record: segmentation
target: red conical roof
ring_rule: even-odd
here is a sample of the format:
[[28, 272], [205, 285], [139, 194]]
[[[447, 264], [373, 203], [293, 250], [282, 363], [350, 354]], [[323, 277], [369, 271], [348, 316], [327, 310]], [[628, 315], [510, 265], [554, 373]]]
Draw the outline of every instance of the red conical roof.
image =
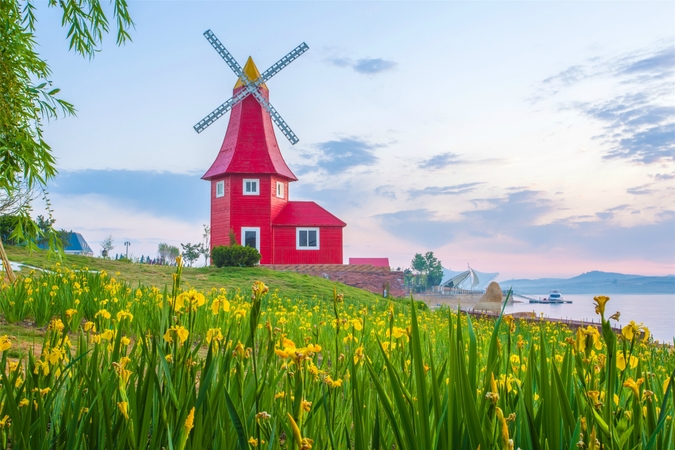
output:
[[[226, 174], [238, 173], [243, 174], [276, 174], [296, 182], [296, 177], [288, 167], [281, 154], [275, 135], [271, 118], [269, 114], [252, 95], [248, 95], [245, 99], [233, 107], [230, 117], [226, 134], [218, 156], [210, 168], [202, 178], [206, 180]], [[254, 82], [260, 75], [250, 56], [243, 70]], [[269, 91], [263, 83], [258, 89], [265, 98], [269, 100]], [[235, 95], [244, 88], [242, 80], [238, 80], [233, 91]]]

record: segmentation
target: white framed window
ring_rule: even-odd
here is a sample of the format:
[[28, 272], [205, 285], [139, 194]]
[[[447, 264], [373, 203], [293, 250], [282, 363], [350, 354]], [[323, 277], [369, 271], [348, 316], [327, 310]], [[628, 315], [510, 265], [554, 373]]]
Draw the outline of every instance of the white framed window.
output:
[[241, 227], [241, 245], [253, 247], [260, 251], [260, 227]]
[[276, 181], [276, 196], [279, 198], [284, 198], [285, 194], [285, 186], [283, 182]]
[[243, 179], [243, 195], [259, 195], [259, 179]]
[[216, 194], [215, 194], [217, 198], [223, 197], [225, 193], [225, 186], [224, 181], [218, 181], [216, 184]]
[[296, 228], [296, 250], [316, 250], [320, 249], [320, 228]]

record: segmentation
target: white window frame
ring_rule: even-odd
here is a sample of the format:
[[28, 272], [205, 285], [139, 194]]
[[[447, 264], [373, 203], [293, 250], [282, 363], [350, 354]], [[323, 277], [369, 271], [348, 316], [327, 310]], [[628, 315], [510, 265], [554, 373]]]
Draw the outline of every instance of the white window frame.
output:
[[285, 198], [285, 186], [283, 182], [277, 181], [276, 184], [276, 197], [279, 198]]
[[[243, 183], [242, 188], [243, 195], [260, 195], [260, 180], [258, 179], [243, 179]], [[252, 192], [247, 192], [246, 190], [246, 186], [247, 182], [250, 182], [255, 183], [255, 188], [256, 188], [255, 192], [251, 191]]]
[[255, 248], [260, 252], [260, 227], [242, 227], [241, 230], [241, 238], [240, 238], [242, 247], [243, 246], [245, 246], [245, 233], [248, 231], [252, 231], [256, 233], [256, 244]]
[[224, 180], [223, 180], [216, 182], [215, 197], [218, 198], [224, 197], [225, 193], [225, 185]]
[[[320, 250], [320, 228], [302, 227], [304, 228], [296, 228], [296, 250]], [[300, 231], [316, 231], [316, 246], [314, 247], [304, 246], [300, 246]]]

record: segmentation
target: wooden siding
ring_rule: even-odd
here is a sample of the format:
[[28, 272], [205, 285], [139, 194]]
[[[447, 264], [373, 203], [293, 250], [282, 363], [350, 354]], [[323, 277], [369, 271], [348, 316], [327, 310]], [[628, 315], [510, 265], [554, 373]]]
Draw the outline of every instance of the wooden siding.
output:
[[[270, 204], [271, 200], [270, 175], [254, 174], [236, 174], [231, 176], [231, 195], [230, 220], [231, 226], [239, 243], [242, 243], [241, 227], [253, 227], [260, 228], [260, 243], [261, 263], [264, 264], [271, 262], [271, 227]], [[259, 195], [243, 195], [243, 179], [259, 179]]]
[[[271, 192], [270, 215], [273, 221], [286, 204], [288, 202], [289, 194], [289, 185], [288, 181], [284, 178], [272, 175], [270, 185]], [[276, 195], [276, 186], [277, 182], [283, 183], [284, 187], [284, 198], [278, 198]]]
[[[278, 174], [292, 180], [297, 180], [284, 161], [276, 140], [270, 115], [253, 96], [249, 96], [234, 106], [231, 113], [225, 138], [215, 161], [203, 177], [205, 179], [210, 179], [228, 174], [251, 174], [255, 173], [261, 175]], [[243, 88], [234, 89], [235, 95]], [[267, 97], [267, 92], [263, 89], [262, 94]]]
[[[273, 229], [274, 252], [273, 257], [273, 264], [343, 264], [343, 244], [342, 227], [320, 227], [319, 250], [296, 250], [296, 227], [276, 226]], [[261, 260], [261, 264], [270, 264], [264, 263]]]
[[[229, 245], [230, 215], [230, 205], [231, 187], [230, 176], [211, 179], [211, 239], [210, 244], [211, 248], [221, 245]], [[216, 197], [216, 183], [220, 181], [224, 181], [225, 195], [219, 198]]]

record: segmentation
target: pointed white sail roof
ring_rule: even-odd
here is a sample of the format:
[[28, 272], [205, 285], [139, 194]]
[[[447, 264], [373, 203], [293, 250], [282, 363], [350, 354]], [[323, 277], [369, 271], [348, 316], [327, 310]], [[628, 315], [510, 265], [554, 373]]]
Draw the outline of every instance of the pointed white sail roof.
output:
[[470, 271], [453, 271], [442, 267], [443, 273], [443, 277], [440, 286], [452, 287], [456, 287], [460, 284], [464, 282], [470, 275]]
[[472, 284], [472, 288], [478, 290], [485, 290], [491, 281], [493, 281], [500, 273], [489, 273], [479, 272], [471, 269], [474, 279]]
[[489, 273], [477, 271], [469, 267], [468, 270], [462, 271], [453, 271], [443, 267], [443, 277], [440, 286], [471, 290], [485, 290], [490, 282], [494, 280], [500, 273]]

